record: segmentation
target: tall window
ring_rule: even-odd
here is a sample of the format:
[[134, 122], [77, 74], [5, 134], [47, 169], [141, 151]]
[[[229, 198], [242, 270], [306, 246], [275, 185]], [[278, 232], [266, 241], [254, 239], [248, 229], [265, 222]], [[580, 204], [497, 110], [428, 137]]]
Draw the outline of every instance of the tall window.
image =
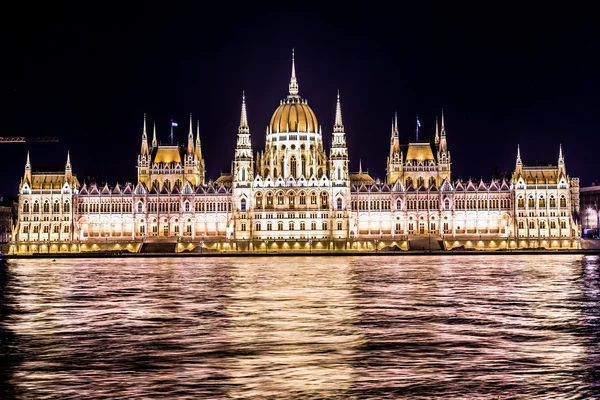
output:
[[164, 182], [164, 185], [168, 191], [169, 190], [171, 189], [171, 184], [170, 180], [166, 179]]
[[560, 201], [560, 206], [561, 208], [565, 208], [566, 206], [566, 198], [563, 196], [561, 196]]
[[280, 221], [278, 223], [278, 230], [281, 231], [283, 230], [283, 223], [284, 222]]
[[261, 229], [261, 224], [262, 223], [258, 222], [255, 225], [255, 229], [256, 231], [260, 231]]
[[48, 213], [50, 210], [49, 202], [47, 201], [46, 201], [43, 206], [43, 211], [44, 213]]
[[182, 186], [182, 181], [179, 179], [178, 178], [175, 182], [175, 185], [179, 188], [183, 187]]
[[525, 203], [523, 198], [521, 197], [519, 197], [518, 200], [518, 208], [523, 208], [525, 207]]
[[326, 192], [322, 192], [321, 195], [321, 206], [323, 207], [327, 207], [328, 205], [328, 196]]
[[449, 199], [445, 199], [444, 203], [444, 207], [447, 211], [448, 210], [450, 209], [450, 203]]
[[242, 211], [246, 211], [246, 199], [241, 199], [240, 204], [240, 210]]
[[277, 196], [278, 198], [278, 205], [283, 205], [284, 203], [284, 197], [283, 192], [279, 192]]
[[535, 201], [531, 196], [528, 200], [528, 207], [530, 208], [534, 208], [535, 206]]
[[64, 212], [70, 212], [70, 204], [67, 200], [64, 204], [63, 208]]
[[53, 205], [53, 212], [56, 213], [60, 212], [60, 205], [58, 201], [55, 201]]
[[317, 195], [315, 193], [311, 193], [311, 204], [317, 204]]
[[300, 205], [305, 205], [306, 203], [306, 196], [304, 192], [301, 192], [300, 195]]
[[143, 211], [143, 206], [142, 202], [138, 202], [137, 207], [137, 212], [140, 213]]
[[25, 201], [23, 204], [23, 211], [24, 213], [28, 213], [30, 208], [29, 206], [29, 202]]
[[337, 224], [337, 230], [342, 230], [342, 222], [338, 221]]
[[158, 179], [154, 179], [152, 185], [154, 187], [157, 189], [160, 189], [159, 185], [159, 181]]
[[292, 231], [294, 230], [294, 222], [289, 222], [289, 230]]
[[342, 200], [343, 199], [339, 198], [337, 200], [337, 208], [338, 210], [342, 210]]
[[539, 200], [539, 207], [541, 208], [545, 208], [546, 203], [545, 202], [545, 198], [543, 197], [542, 196]]
[[262, 207], [262, 195], [261, 193], [257, 193], [256, 196], [256, 205], [257, 209], [261, 209]]
[[290, 162], [290, 172], [292, 177], [296, 178], [298, 176], [296, 175], [297, 169], [297, 164], [295, 156], [292, 156]]
[[34, 213], [38, 213], [40, 210], [39, 205], [40, 204], [36, 201], [33, 206], [33, 211]]
[[396, 208], [397, 210], [401, 210], [402, 208], [402, 200], [398, 199], [396, 203]]
[[190, 210], [190, 203], [186, 201], [184, 204], [184, 206], [185, 212], [189, 212]]
[[553, 197], [551, 197], [550, 200], [550, 208], [556, 208], [556, 199]]

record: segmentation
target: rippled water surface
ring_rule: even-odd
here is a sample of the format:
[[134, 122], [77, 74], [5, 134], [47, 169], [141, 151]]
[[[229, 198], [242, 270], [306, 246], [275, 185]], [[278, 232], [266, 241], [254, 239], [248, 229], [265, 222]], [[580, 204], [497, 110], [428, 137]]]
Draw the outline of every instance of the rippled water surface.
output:
[[13, 260], [1, 269], [0, 326], [0, 398], [34, 399], [165, 398], [173, 399], [268, 398], [360, 399], [364, 398], [449, 399], [600, 399], [600, 259], [595, 256], [568, 255], [548, 256], [503, 255], [499, 256], [470, 256], [188, 258]]

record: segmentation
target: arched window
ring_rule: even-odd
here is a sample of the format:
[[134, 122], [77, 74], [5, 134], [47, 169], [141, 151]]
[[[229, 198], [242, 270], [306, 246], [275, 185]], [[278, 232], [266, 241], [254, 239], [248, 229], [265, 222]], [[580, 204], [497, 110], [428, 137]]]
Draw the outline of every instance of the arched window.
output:
[[312, 192], [314, 193], [311, 193], [311, 204], [317, 204], [317, 197], [316, 193]]
[[190, 204], [187, 200], [184, 204], [184, 208], [185, 212], [189, 212], [190, 210]]
[[337, 179], [340, 180], [342, 179], [341, 174], [341, 168], [338, 167], [337, 170]]
[[429, 180], [429, 186], [431, 186], [435, 185], [435, 179], [434, 177], [430, 177]]
[[305, 205], [306, 203], [306, 194], [303, 192], [301, 192], [300, 195], [300, 205]]
[[535, 206], [535, 201], [533, 197], [530, 197], [528, 200], [528, 207], [530, 208], [534, 208]]
[[288, 196], [288, 202], [291, 207], [294, 206], [295, 202], [295, 197], [293, 193], [289, 193]]
[[240, 175], [241, 181], [245, 181], [246, 179], [246, 168], [242, 168], [241, 171]]
[[58, 201], [55, 201], [53, 205], [53, 212], [56, 213], [60, 212], [60, 205]]
[[338, 210], [342, 210], [342, 199], [340, 198], [338, 198], [336, 204], [337, 204], [337, 208]]
[[152, 185], [154, 187], [157, 189], [160, 189], [159, 185], [159, 181], [158, 179], [154, 179]]
[[43, 205], [43, 211], [44, 213], [48, 213], [50, 210], [49, 202], [47, 201], [45, 201]]
[[66, 212], [70, 212], [70, 203], [67, 201], [66, 200], [63, 207], [63, 211]]
[[564, 195], [562, 197], [561, 195], [560, 202], [560, 206], [561, 208], [565, 208], [566, 206], [566, 199]]
[[290, 173], [292, 177], [296, 178], [297, 176], [296, 174], [297, 170], [297, 166], [296, 157], [294, 156], [292, 156], [290, 162]]
[[30, 209], [29, 204], [28, 200], [27, 202], [26, 200], [23, 204], [23, 211], [24, 213], [28, 213]]
[[246, 211], [246, 199], [241, 199], [240, 204], [240, 210], [242, 211]]
[[267, 192], [267, 204], [266, 204], [268, 208], [272, 208], [273, 206], [273, 195], [270, 191], [268, 194]]
[[278, 205], [283, 205], [284, 203], [284, 196], [283, 192], [279, 192], [277, 195], [278, 201]]
[[539, 200], [539, 207], [541, 208], [545, 208], [546, 204], [545, 202], [545, 198], [544, 197], [540, 197]]
[[518, 200], [518, 208], [524, 208], [525, 206], [524, 198], [523, 197], [519, 197]]
[[447, 211], [448, 210], [450, 209], [450, 203], [449, 199], [445, 199], [444, 203], [444, 207]]
[[289, 223], [289, 230], [292, 231], [294, 230], [294, 222], [292, 221], [290, 222]]
[[166, 179], [164, 182], [164, 186], [165, 186], [167, 190], [171, 190], [171, 184], [170, 180]]
[[401, 199], [397, 199], [396, 204], [396, 208], [397, 210], [401, 210], [402, 208], [402, 201]]
[[143, 211], [143, 204], [142, 202], [138, 202], [137, 205], [137, 212], [140, 213]]
[[409, 176], [406, 180], [406, 187], [409, 187], [412, 183], [412, 178], [410, 177]]
[[304, 176], [306, 176], [306, 157], [303, 155], [301, 158], [301, 174]]
[[179, 188], [183, 187], [182, 186], [182, 181], [179, 179], [178, 178], [175, 182], [175, 185]]
[[257, 193], [255, 199], [256, 203], [256, 207], [259, 209], [263, 208], [262, 207], [262, 193], [258, 192], [260, 193]]
[[276, 166], [273, 170], [273, 177], [275, 180], [278, 176], [277, 173], [277, 169]]
[[33, 212], [38, 213], [40, 210], [39, 204], [36, 200], [33, 206]]
[[318, 177], [320, 178], [323, 174], [323, 170], [324, 169], [320, 168], [318, 170]]
[[326, 192], [322, 192], [321, 195], [321, 207], [327, 207], [328, 205], [328, 194]]
[[270, 170], [267, 168], [265, 168], [264, 173], [264, 177], [267, 177], [269, 174]]
[[551, 198], [550, 196], [550, 200], [549, 202], [550, 208], [556, 208], [556, 199], [552, 196]]

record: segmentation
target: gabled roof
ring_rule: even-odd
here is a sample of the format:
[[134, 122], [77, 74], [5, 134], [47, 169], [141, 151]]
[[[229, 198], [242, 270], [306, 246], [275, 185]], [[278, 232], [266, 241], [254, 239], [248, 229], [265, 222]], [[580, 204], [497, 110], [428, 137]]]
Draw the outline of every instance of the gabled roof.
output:
[[104, 187], [102, 189], [101, 194], [110, 194], [111, 192], [111, 191], [107, 183], [105, 183]]

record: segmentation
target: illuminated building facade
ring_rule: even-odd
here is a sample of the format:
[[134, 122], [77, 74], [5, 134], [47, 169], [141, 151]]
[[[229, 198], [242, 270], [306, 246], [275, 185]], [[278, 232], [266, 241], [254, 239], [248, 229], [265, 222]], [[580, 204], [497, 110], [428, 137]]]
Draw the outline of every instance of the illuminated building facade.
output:
[[33, 173], [28, 155], [24, 176], [19, 188], [19, 219], [14, 231], [15, 252], [51, 251], [80, 251], [83, 245], [117, 243], [139, 250], [141, 242], [184, 242], [192, 248], [210, 243], [225, 244], [236, 251], [258, 251], [271, 243], [279, 249], [297, 250], [318, 248], [327, 250], [378, 249], [382, 246], [410, 247], [411, 240], [423, 236], [438, 239], [446, 249], [466, 244], [486, 248], [504, 245], [508, 248], [531, 247], [578, 247], [579, 228], [573, 217], [579, 210], [579, 182], [567, 175], [561, 148], [556, 166], [535, 167], [523, 165], [519, 150], [512, 180], [452, 181], [451, 160], [443, 111], [432, 142], [415, 140], [407, 144], [400, 144], [397, 117], [392, 123], [386, 180], [374, 179], [360, 167], [358, 173], [351, 173], [339, 92], [337, 97], [331, 147], [328, 152], [323, 143], [322, 128], [307, 101], [300, 96], [293, 55], [289, 94], [280, 103], [266, 128], [264, 150], [254, 154], [252, 147], [244, 94], [231, 173], [207, 182], [198, 128], [194, 139], [191, 115], [186, 145], [159, 145], [154, 127], [152, 142], [148, 139], [145, 115], [137, 167], [138, 183], [112, 186], [80, 183], [73, 174], [68, 155], [64, 173]]

